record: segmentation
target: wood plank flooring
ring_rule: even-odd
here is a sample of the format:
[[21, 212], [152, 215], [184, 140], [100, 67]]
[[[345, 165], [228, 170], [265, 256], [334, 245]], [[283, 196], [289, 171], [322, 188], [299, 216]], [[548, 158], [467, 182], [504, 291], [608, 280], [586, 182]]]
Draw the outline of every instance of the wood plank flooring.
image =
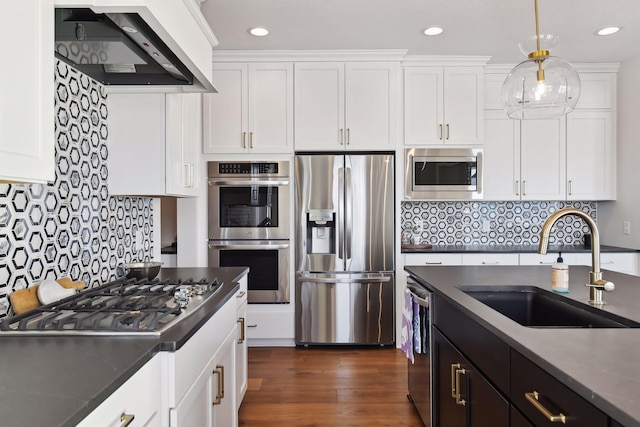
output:
[[249, 348], [249, 380], [248, 389], [239, 412], [239, 426], [412, 426], [419, 427], [423, 425], [414, 407], [407, 399], [407, 362], [404, 353], [394, 348], [357, 348], [332, 347], [328, 348]]

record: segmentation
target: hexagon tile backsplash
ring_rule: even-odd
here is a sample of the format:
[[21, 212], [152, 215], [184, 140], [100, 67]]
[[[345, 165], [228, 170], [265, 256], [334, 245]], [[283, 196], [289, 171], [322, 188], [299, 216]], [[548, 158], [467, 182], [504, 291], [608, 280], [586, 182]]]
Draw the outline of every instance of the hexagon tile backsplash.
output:
[[[415, 223], [421, 231], [422, 242], [434, 245], [538, 245], [540, 232], [546, 218], [555, 211], [567, 207], [573, 207], [583, 210], [596, 220], [597, 210], [596, 202], [531, 201], [487, 202], [472, 201], [474, 202], [401, 202], [401, 222], [403, 231], [411, 230]], [[589, 228], [581, 219], [574, 216], [568, 216], [560, 219], [554, 226], [550, 239], [550, 244], [569, 245], [578, 245], [583, 243], [583, 233], [589, 233]]]
[[[6, 315], [9, 309], [8, 295], [13, 291], [24, 288], [40, 280], [68, 275], [74, 280], [82, 280], [90, 286], [116, 279], [116, 267], [123, 262], [148, 260], [153, 246], [153, 215], [151, 198], [110, 197], [107, 185], [107, 162], [108, 154], [107, 103], [103, 86], [60, 61], [56, 61], [56, 91], [55, 95], [56, 177], [54, 182], [44, 185], [0, 184], [0, 316]], [[139, 242], [136, 236], [140, 230], [142, 238]]]

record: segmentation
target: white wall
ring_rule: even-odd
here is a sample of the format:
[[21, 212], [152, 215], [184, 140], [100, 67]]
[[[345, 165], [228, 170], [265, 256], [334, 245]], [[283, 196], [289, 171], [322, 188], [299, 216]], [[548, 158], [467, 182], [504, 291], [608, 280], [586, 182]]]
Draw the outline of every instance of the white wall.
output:
[[[640, 121], [637, 117], [640, 113], [640, 61], [640, 54], [621, 64], [618, 74], [617, 113], [617, 201], [599, 203], [597, 221], [603, 244], [612, 245], [634, 249], [640, 249], [640, 177], [638, 173], [638, 160], [640, 160]], [[631, 221], [631, 235], [623, 235], [623, 221]]]

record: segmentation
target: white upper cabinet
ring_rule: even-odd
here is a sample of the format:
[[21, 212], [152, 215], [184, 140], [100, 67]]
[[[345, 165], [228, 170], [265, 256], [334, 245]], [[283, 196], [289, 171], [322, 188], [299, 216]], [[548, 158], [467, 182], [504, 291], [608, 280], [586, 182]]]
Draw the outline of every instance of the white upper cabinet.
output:
[[533, 120], [521, 120], [521, 179], [519, 185], [521, 200], [565, 200], [566, 131], [565, 117], [547, 119]]
[[404, 142], [408, 145], [474, 145], [481, 144], [483, 140], [483, 67], [405, 67], [404, 72]]
[[603, 111], [588, 111], [576, 110], [567, 115], [567, 200], [612, 200], [616, 198], [615, 156], [616, 152], [615, 123], [615, 113]]
[[[53, 181], [55, 177], [54, 108], [54, 11], [53, 0], [21, 0], [17, 1], [3, 2], [5, 7], [0, 18], [0, 34], [5, 42], [3, 46], [4, 65], [0, 74], [0, 181], [23, 182], [42, 182]], [[20, 42], [10, 42], [15, 39], [18, 34]]]
[[295, 64], [295, 150], [338, 150], [345, 149], [358, 150], [395, 148], [396, 120], [397, 78], [398, 64], [393, 62], [300, 62]]
[[110, 194], [118, 195], [175, 196], [197, 196], [199, 155], [201, 140], [201, 95], [196, 93], [191, 94], [110, 94], [107, 99], [109, 106], [109, 154], [108, 163], [109, 171], [108, 182]]
[[293, 153], [293, 63], [278, 63], [257, 62], [259, 63], [215, 63], [213, 75], [218, 93], [204, 94], [204, 153]]
[[520, 178], [520, 121], [510, 119], [504, 111], [485, 111], [484, 120], [484, 129], [485, 133], [484, 142], [484, 169], [483, 179], [485, 200], [520, 200], [519, 184]]

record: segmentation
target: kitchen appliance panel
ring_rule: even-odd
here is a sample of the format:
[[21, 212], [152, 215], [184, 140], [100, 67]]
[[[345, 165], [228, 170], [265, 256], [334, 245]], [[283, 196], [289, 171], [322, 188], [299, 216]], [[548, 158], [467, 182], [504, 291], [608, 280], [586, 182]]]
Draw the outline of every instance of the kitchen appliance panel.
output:
[[296, 271], [344, 271], [344, 208], [344, 155], [298, 155], [295, 159], [296, 183], [296, 236], [298, 236], [296, 251]]
[[425, 426], [428, 427], [432, 425], [432, 414], [431, 407], [432, 385], [433, 383], [431, 371], [432, 361], [432, 328], [433, 320], [431, 308], [432, 297], [432, 293], [409, 277], [407, 279], [407, 286], [412, 294], [412, 298], [418, 303], [419, 310], [418, 314], [424, 325], [420, 332], [420, 337], [422, 341], [422, 352], [414, 352], [414, 361], [407, 360], [408, 370], [408, 384], [409, 398], [416, 408]]
[[345, 207], [345, 235], [346, 271], [358, 272], [375, 271], [394, 271], [394, 176], [394, 155], [377, 155], [352, 155], [346, 156], [345, 165], [345, 186], [346, 190]]
[[247, 266], [250, 270], [248, 276], [248, 293], [247, 302], [252, 303], [290, 303], [289, 269], [290, 247], [289, 241], [282, 240], [276, 241], [264, 241], [242, 240], [240, 241], [209, 241], [209, 266], [226, 267]]
[[395, 280], [393, 272], [385, 274], [298, 274], [296, 280], [296, 312], [302, 314], [296, 317], [296, 343], [300, 345], [319, 344], [372, 344], [385, 345], [394, 343], [394, 298]]

